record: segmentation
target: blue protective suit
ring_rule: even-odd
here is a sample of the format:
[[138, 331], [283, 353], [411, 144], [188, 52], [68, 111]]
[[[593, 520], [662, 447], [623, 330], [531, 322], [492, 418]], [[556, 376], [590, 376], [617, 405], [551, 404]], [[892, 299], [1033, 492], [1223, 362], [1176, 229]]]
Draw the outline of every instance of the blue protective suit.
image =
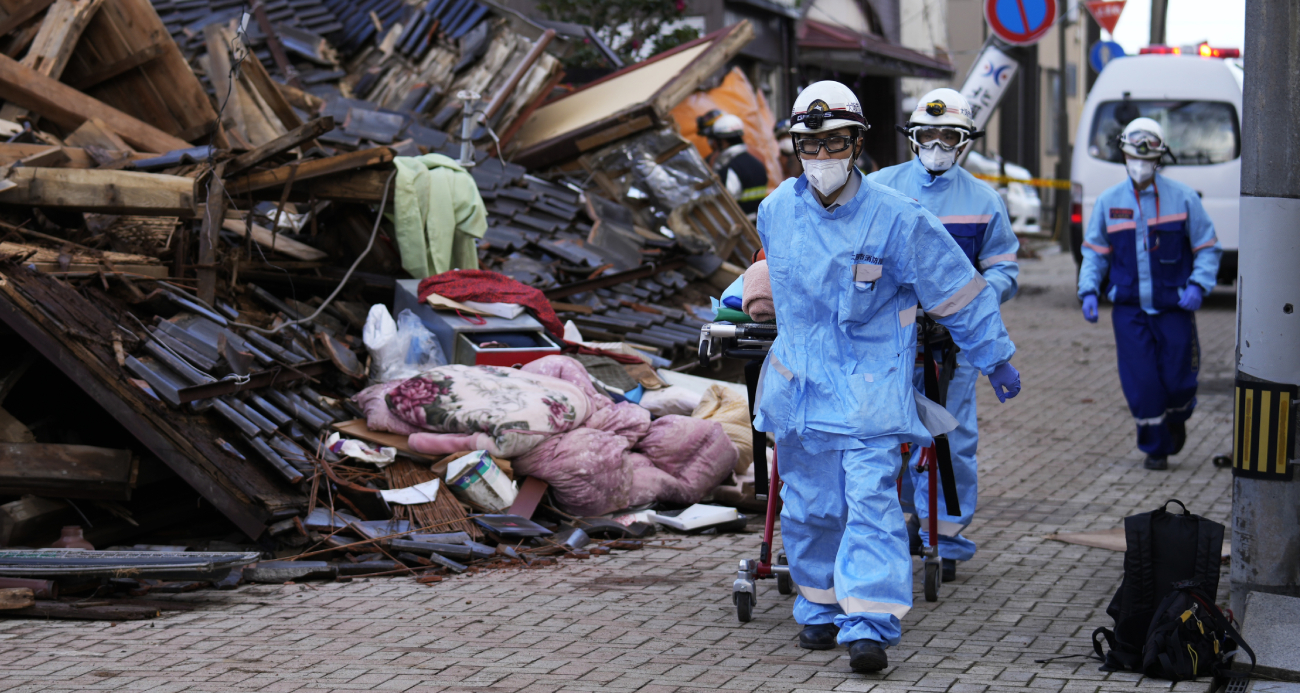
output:
[[854, 197], [828, 212], [803, 176], [785, 181], [759, 206], [758, 227], [769, 267], [773, 299], [780, 331], [761, 372], [755, 426], [775, 436], [783, 481], [782, 538], [798, 595], [793, 612], [799, 624], [836, 623], [842, 644], [865, 638], [895, 645], [901, 636], [900, 619], [910, 610], [912, 598], [911, 560], [895, 483], [902, 460], [899, 447], [904, 442], [928, 444], [931, 438], [918, 416], [911, 376], [916, 350], [915, 316], [918, 304], [948, 328], [975, 368], [986, 374], [1012, 357], [1015, 349], [1000, 319], [997, 297], [934, 215], [894, 190], [863, 180]]
[[[937, 217], [1003, 303], [1015, 296], [1019, 269], [1016, 259], [1019, 243], [1010, 226], [1009, 215], [1000, 194], [961, 167], [954, 167], [938, 176], [932, 175], [917, 158], [906, 163], [886, 168], [869, 175], [867, 179], [892, 188], [915, 200]], [[971, 523], [978, 500], [978, 435], [976, 385], [979, 376], [962, 354], [957, 357], [958, 366], [948, 387], [946, 407], [958, 421], [958, 427], [948, 434], [961, 515], [955, 516], [946, 513], [946, 499], [940, 487], [938, 503], [939, 556], [956, 560], [969, 560], [976, 551], [975, 543], [959, 534]], [[921, 451], [917, 448], [908, 464], [908, 473], [903, 478], [903, 509], [920, 517], [923, 541], [929, 542], [928, 474], [916, 470]], [[912, 380], [918, 389], [924, 390], [923, 371], [918, 363]]]
[[1154, 182], [1139, 194], [1129, 178], [1103, 192], [1097, 200], [1084, 236], [1078, 297], [1099, 293], [1103, 276], [1109, 275], [1108, 299], [1116, 305], [1112, 312], [1121, 384], [1136, 424], [1139, 449], [1152, 456], [1164, 457], [1177, 451], [1167, 424], [1185, 422], [1194, 411], [1199, 357], [1194, 314], [1177, 307], [1187, 285], [1197, 284], [1207, 296], [1215, 285], [1222, 249], [1212, 224], [1193, 188], [1156, 173]]

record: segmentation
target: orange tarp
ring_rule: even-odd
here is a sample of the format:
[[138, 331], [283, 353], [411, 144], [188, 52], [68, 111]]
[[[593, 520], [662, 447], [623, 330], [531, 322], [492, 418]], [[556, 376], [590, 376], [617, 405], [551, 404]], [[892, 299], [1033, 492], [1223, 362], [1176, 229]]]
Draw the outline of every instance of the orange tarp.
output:
[[708, 91], [698, 91], [690, 95], [671, 112], [681, 135], [693, 143], [706, 159], [712, 151], [705, 138], [696, 133], [696, 118], [715, 108], [740, 117], [745, 126], [744, 141], [750, 152], [764, 164], [768, 174], [768, 190], [774, 190], [785, 178], [781, 168], [778, 145], [773, 132], [775, 120], [762, 93], [754, 90], [742, 71], [734, 67], [725, 77], [719, 87]]

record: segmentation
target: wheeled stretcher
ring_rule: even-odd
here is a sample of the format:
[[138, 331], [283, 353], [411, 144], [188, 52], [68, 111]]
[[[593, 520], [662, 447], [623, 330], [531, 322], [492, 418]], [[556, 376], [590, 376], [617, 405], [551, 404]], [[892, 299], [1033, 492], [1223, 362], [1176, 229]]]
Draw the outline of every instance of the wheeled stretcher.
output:
[[[767, 503], [764, 532], [758, 559], [741, 559], [733, 588], [733, 598], [739, 622], [750, 622], [757, 595], [757, 581], [776, 578], [778, 592], [783, 595], [793, 594], [794, 588], [784, 554], [773, 557], [772, 550], [781, 484], [777, 451], [773, 453], [770, 476], [766, 465], [762, 464], [766, 447], [766, 434], [752, 429], [757, 390], [762, 364], [778, 334], [777, 325], [765, 323], [738, 323], [717, 322], [702, 326], [698, 353], [701, 365], [707, 367], [715, 357], [742, 359], [746, 361], [744, 372], [749, 396], [752, 435], [755, 454], [755, 495]], [[925, 595], [927, 601], [936, 601], [941, 580], [941, 560], [938, 554], [938, 483], [943, 484], [949, 514], [960, 515], [946, 436], [935, 436], [935, 444], [921, 451], [920, 464], [929, 474], [929, 545], [919, 549], [925, 561]], [[918, 362], [925, 365], [925, 395], [942, 407], [945, 403], [947, 386], [955, 366], [956, 347], [944, 328], [926, 316], [918, 319]]]

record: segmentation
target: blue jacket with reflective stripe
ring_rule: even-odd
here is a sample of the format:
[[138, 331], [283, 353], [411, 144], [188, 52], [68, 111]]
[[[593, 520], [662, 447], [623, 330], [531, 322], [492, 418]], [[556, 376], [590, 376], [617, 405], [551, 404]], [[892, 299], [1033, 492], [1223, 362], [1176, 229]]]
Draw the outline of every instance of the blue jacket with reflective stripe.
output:
[[996, 293], [975, 269], [937, 219], [914, 201], [889, 188], [864, 179], [854, 197], [830, 212], [819, 201], [804, 176], [784, 181], [759, 207], [758, 230], [766, 254], [779, 333], [760, 376], [756, 427], [786, 441], [796, 436], [808, 452], [858, 448], [903, 441], [924, 442], [930, 439], [917, 414], [912, 377], [916, 348], [916, 309], [918, 304], [946, 326], [973, 366], [986, 374], [1011, 359], [1015, 349], [1001, 320]]
[[1098, 198], [1085, 233], [1082, 250], [1083, 260], [1079, 276], [1078, 297], [1098, 293], [1103, 275], [1109, 270], [1109, 298], [1113, 303], [1136, 305], [1151, 314], [1176, 308], [1187, 285], [1194, 282], [1207, 294], [1215, 286], [1222, 249], [1213, 226], [1196, 192], [1189, 186], [1157, 174], [1153, 184], [1136, 196], [1132, 181], [1128, 178], [1103, 192]]
[[916, 200], [928, 211], [936, 215], [972, 263], [994, 289], [1002, 303], [1010, 300], [1017, 292], [1018, 265], [1015, 259], [1020, 243], [1011, 229], [1006, 204], [995, 190], [963, 168], [955, 166], [939, 176], [932, 176], [916, 158], [909, 162], [885, 168], [869, 175], [868, 179], [892, 188]]

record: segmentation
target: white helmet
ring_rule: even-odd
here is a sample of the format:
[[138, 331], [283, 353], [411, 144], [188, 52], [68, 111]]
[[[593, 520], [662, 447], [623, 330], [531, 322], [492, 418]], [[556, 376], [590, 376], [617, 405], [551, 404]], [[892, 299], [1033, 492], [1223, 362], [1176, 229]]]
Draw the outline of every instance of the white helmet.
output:
[[826, 80], [811, 84], [798, 94], [792, 109], [790, 133], [794, 135], [819, 133], [846, 127], [856, 127], [865, 132], [870, 126], [865, 120], [859, 100], [855, 93], [845, 85], [835, 81]]
[[1146, 117], [1139, 117], [1128, 123], [1123, 130], [1119, 138], [1119, 145], [1122, 152], [1129, 157], [1141, 159], [1158, 159], [1169, 150], [1161, 125], [1153, 119]]
[[968, 100], [957, 91], [950, 88], [940, 88], [929, 92], [920, 98], [908, 121], [908, 127], [923, 126], [940, 127], [944, 126], [962, 128], [973, 134], [975, 130], [972, 110]]
[[744, 125], [742, 120], [738, 116], [730, 114], [724, 114], [715, 120], [709, 129], [709, 136], [721, 139], [737, 139], [742, 137], [744, 130]]

